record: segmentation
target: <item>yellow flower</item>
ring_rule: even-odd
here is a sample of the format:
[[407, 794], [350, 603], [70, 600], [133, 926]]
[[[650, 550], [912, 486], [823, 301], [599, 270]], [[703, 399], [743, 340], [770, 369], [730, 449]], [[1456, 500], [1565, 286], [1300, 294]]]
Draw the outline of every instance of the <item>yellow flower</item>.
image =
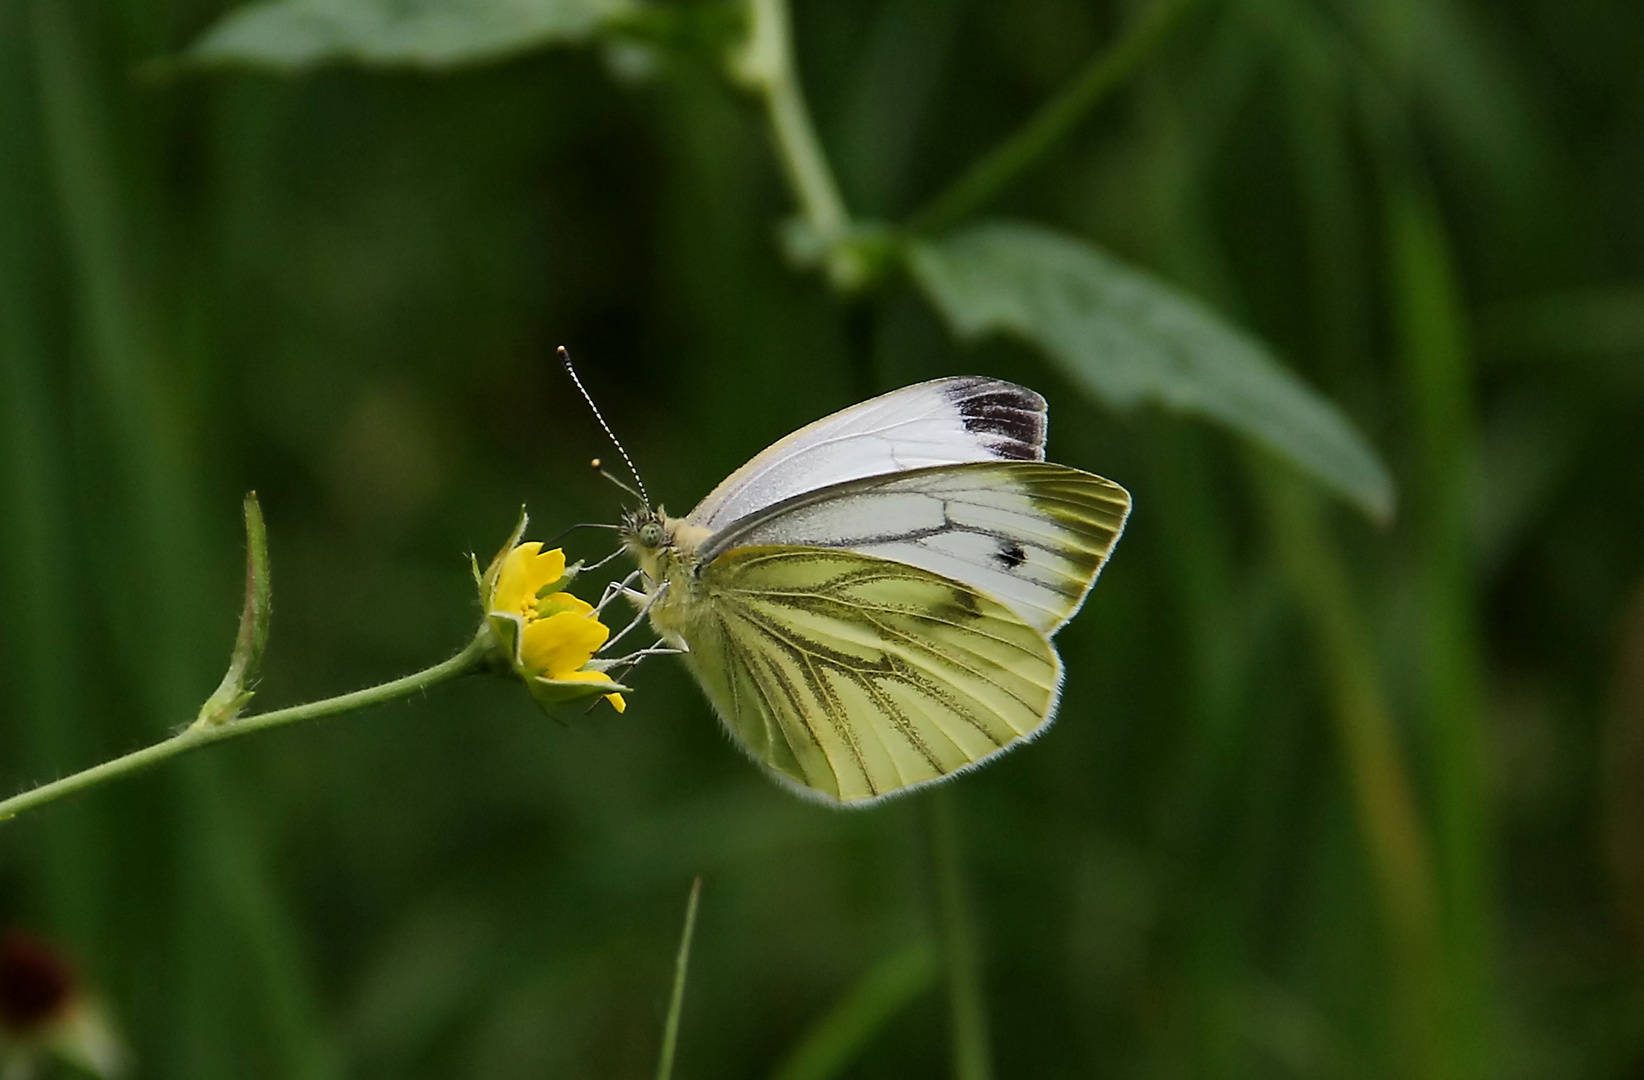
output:
[[[524, 624], [519, 651], [521, 665], [532, 685], [575, 683], [612, 683], [610, 676], [603, 671], [586, 669], [587, 665], [609, 636], [609, 629], [595, 616], [591, 605], [569, 594], [559, 593], [547, 597], [541, 604], [541, 616]], [[625, 711], [625, 701], [620, 693], [609, 693], [605, 698], [619, 712]]]
[[[563, 590], [575, 576], [576, 568], [568, 569], [562, 548], [543, 551], [539, 542], [518, 543], [526, 523], [523, 514], [519, 527], [479, 581], [488, 622], [502, 653], [539, 703], [546, 706], [599, 696], [604, 688], [620, 686], [593, 659], [610, 634], [591, 605]], [[621, 692], [603, 692], [603, 696], [620, 713], [626, 709]]]

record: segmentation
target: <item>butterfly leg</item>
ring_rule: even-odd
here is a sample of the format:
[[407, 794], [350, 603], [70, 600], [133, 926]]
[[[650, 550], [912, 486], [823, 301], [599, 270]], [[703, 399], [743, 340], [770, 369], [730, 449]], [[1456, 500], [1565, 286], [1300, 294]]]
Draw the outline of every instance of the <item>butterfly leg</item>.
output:
[[645, 595], [631, 587], [636, 578], [642, 574], [641, 570], [635, 570], [622, 580], [611, 582], [606, 585], [601, 599], [595, 608], [595, 615], [600, 613], [619, 596], [626, 596], [632, 599], [636, 597], [643, 599]]
[[608, 649], [641, 624], [647, 617], [651, 609], [665, 594], [668, 588], [668, 583], [664, 582], [653, 592], [647, 596], [640, 594], [646, 600], [639, 612], [631, 622], [606, 642], [604, 648]]
[[620, 657], [596, 662], [600, 669], [619, 682], [623, 681], [643, 660], [653, 656], [682, 654], [686, 650], [658, 643]]
[[610, 554], [599, 560], [582, 568], [585, 572], [599, 569], [627, 553], [626, 547], [619, 545], [617, 549]]

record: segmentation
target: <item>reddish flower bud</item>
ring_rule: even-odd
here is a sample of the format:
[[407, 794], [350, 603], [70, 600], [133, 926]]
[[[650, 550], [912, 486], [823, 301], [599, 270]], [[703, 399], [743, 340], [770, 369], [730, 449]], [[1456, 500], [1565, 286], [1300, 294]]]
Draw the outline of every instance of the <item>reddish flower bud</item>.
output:
[[74, 999], [76, 982], [74, 974], [64, 959], [44, 943], [18, 930], [10, 930], [0, 940], [0, 1029], [15, 1037], [27, 1037], [61, 1019]]

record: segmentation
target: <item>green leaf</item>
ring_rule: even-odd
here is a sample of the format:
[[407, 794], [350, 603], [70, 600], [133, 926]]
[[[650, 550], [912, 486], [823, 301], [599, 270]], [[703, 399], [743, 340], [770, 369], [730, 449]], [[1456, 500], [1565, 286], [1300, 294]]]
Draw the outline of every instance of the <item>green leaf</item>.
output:
[[1390, 517], [1395, 503], [1391, 476], [1373, 449], [1337, 408], [1281, 365], [1264, 344], [1226, 321], [1204, 303], [1078, 239], [1030, 225], [994, 222], [980, 224], [944, 238], [914, 242], [910, 254], [913, 275], [955, 332], [966, 339], [1000, 331], [1040, 347], [1092, 393], [1114, 408], [1131, 408], [1148, 402], [1212, 419], [1282, 455], [1380, 521]]
[[548, 45], [583, 43], [613, 20], [635, 10], [636, 0], [266, 0], [233, 10], [213, 26], [188, 50], [187, 59], [200, 63], [255, 66], [290, 71], [329, 62], [345, 62], [373, 66], [437, 69], [489, 61]]

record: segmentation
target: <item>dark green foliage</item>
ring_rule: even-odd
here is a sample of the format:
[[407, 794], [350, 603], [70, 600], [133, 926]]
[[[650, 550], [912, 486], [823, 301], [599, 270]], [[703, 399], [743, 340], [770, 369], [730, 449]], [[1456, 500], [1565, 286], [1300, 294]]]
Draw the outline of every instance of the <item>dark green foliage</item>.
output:
[[[194, 717], [222, 674], [243, 592], [239, 498], [260, 492], [278, 592], [254, 710], [308, 700], [412, 671], [460, 648], [476, 619], [465, 553], [493, 551], [526, 501], [537, 537], [617, 515], [620, 496], [585, 466], [610, 451], [553, 360], [563, 342], [660, 498], [678, 513], [769, 440], [863, 396], [917, 379], [975, 370], [1027, 382], [1052, 401], [1052, 459], [1115, 478], [1135, 494], [1133, 524], [1086, 610], [1058, 638], [1069, 672], [1061, 719], [1042, 740], [949, 787], [936, 847], [924, 796], [853, 814], [800, 803], [741, 759], [677, 664], [641, 667], [627, 713], [554, 726], [514, 686], [476, 680], [370, 713], [246, 740], [0, 825], [0, 917], [65, 945], [130, 1035], [142, 1077], [627, 1077], [656, 1069], [686, 888], [705, 877], [673, 1076], [951, 1077], [955, 1046], [983, 1046], [1001, 1077], [1615, 1077], [1637, 1075], [1644, 1051], [1644, 213], [1643, 7], [1619, 2], [1254, 0], [1196, 5], [799, 0], [792, 27], [805, 95], [852, 219], [840, 230], [794, 200], [758, 103], [726, 75], [745, 21], [735, 4], [334, 0], [318, 24], [293, 0], [267, 6], [287, 53], [274, 70], [245, 70], [257, 23], [217, 2], [0, 0], [0, 789], [9, 792], [153, 741]], [[1059, 251], [1099, 271], [1054, 306], [980, 244]], [[955, 951], [981, 985], [985, 1038], [949, 1033]], [[1191, 361], [1122, 386], [1107, 363], [1141, 363], [1150, 344]], [[1095, 109], [1005, 143], [1050, 100]], [[404, 20], [409, 50], [334, 36]], [[1150, 317], [1094, 302], [1121, 286], [1146, 294]], [[567, 541], [573, 558], [606, 553], [591, 531]]]

